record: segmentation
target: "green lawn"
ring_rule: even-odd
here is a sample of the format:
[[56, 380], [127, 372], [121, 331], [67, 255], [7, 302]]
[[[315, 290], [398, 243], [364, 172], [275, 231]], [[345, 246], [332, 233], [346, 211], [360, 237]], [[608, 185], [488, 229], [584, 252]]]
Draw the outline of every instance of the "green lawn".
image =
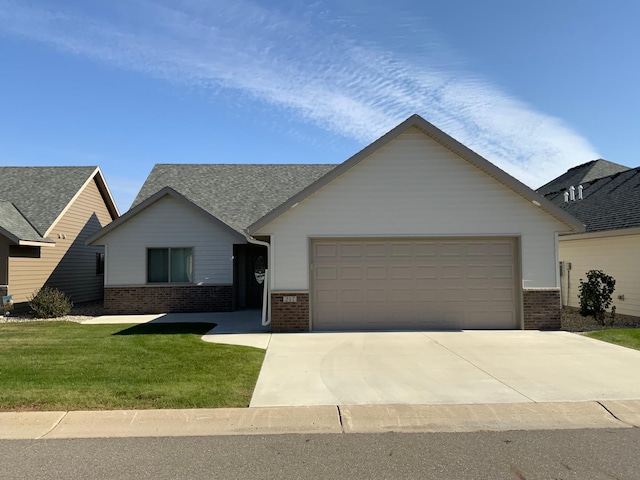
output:
[[600, 340], [638, 350], [640, 350], [640, 329], [626, 328], [628, 329], [614, 329], [608, 329], [590, 332], [584, 335]]
[[71, 410], [230, 407], [247, 407], [264, 357], [264, 350], [247, 347], [214, 344], [201, 341], [201, 335], [212, 328], [213, 324], [94, 325], [82, 325], [65, 322], [0, 323], [0, 411], [35, 410]]

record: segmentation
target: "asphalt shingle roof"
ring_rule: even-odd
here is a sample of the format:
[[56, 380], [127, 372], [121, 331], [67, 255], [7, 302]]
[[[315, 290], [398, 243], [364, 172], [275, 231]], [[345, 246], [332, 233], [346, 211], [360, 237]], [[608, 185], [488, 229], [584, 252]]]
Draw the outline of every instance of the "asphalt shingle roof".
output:
[[[553, 203], [573, 215], [585, 224], [587, 232], [605, 231], [636, 227], [640, 227], [640, 167], [638, 167], [585, 182], [566, 185], [564, 189], [545, 194], [545, 197]], [[573, 185], [576, 189], [576, 201], [564, 202], [564, 191], [568, 190]], [[580, 183], [583, 187], [583, 200], [578, 200], [577, 188]]]
[[600, 178], [618, 173], [624, 171], [629, 170], [629, 167], [611, 162], [603, 159], [598, 159], [577, 166], [570, 169], [562, 175], [556, 178], [537, 189], [537, 192], [543, 195], [568, 189], [571, 186], [577, 187], [579, 185]]
[[0, 219], [1, 226], [20, 238], [19, 232], [31, 234], [23, 223], [15, 216], [15, 212], [7, 206], [7, 202], [12, 204], [15, 209], [41, 238], [79, 190], [98, 167], [0, 167], [0, 199], [4, 204]]
[[19, 240], [33, 241], [35, 242], [50, 241], [43, 238], [19, 211], [11, 202], [5, 201], [0, 201], [0, 228], [5, 230], [15, 237]]
[[152, 170], [133, 203], [132, 208], [165, 187], [171, 187], [192, 202], [239, 232], [336, 167], [336, 165], [318, 164], [156, 164]]

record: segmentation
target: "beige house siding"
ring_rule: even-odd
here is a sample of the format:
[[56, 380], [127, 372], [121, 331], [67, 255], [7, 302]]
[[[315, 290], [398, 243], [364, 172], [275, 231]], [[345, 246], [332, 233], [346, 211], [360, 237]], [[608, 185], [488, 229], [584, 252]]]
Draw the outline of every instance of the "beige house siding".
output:
[[96, 275], [96, 254], [103, 251], [103, 247], [86, 246], [85, 241], [90, 235], [112, 221], [111, 216], [95, 181], [92, 180], [72, 203], [68, 209], [54, 226], [49, 235], [56, 243], [54, 247], [41, 247], [40, 258], [9, 257], [9, 292], [13, 297], [15, 302], [25, 302], [32, 293], [45, 285], [62, 290], [76, 303], [101, 299], [103, 292], [103, 275]]
[[260, 230], [256, 235], [272, 235], [271, 262], [272, 291], [309, 291], [309, 238], [369, 236], [381, 237], [506, 236], [520, 238], [523, 288], [558, 288], [555, 232], [567, 230], [567, 226], [554, 219], [534, 205], [456, 155], [415, 128], [411, 128], [342, 175]]
[[107, 247], [105, 286], [146, 285], [146, 249], [152, 247], [194, 247], [194, 284], [228, 285], [233, 283], [233, 244], [239, 242], [232, 232], [221, 224], [217, 225], [183, 203], [169, 196], [165, 196], [98, 240]]
[[[578, 290], [580, 279], [586, 279], [586, 272], [593, 269], [601, 270], [616, 279], [616, 288], [614, 294], [614, 303], [617, 313], [628, 315], [640, 316], [640, 234], [577, 239], [571, 236], [560, 237], [559, 246], [559, 259], [565, 264], [564, 273], [561, 279], [563, 305], [579, 307]], [[567, 271], [566, 265], [571, 262], [571, 270]], [[624, 300], [617, 299], [618, 295], [624, 295]]]

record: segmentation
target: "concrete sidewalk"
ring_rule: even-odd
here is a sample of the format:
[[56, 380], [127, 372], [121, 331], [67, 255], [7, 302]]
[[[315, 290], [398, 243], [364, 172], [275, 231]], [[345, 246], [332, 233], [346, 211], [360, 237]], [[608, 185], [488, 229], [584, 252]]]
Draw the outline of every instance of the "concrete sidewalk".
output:
[[37, 412], [0, 412], [0, 439], [53, 439], [76, 438], [195, 436], [234, 435], [261, 435], [290, 433], [311, 434], [372, 433], [395, 432], [452, 432], [577, 429], [586, 428], [627, 428], [640, 427], [640, 400], [620, 401], [454, 405], [377, 405], [211, 409], [175, 410]]

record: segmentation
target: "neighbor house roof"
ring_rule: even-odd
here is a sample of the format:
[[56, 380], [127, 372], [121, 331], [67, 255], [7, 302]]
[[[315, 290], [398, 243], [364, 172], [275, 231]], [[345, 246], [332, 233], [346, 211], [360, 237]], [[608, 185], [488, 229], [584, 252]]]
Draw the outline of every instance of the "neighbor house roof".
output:
[[627, 170], [629, 170], [629, 167], [611, 162], [603, 159], [597, 159], [577, 166], [570, 169], [563, 174], [537, 189], [537, 192], [543, 195], [568, 189], [571, 186], [577, 186], [583, 183]]
[[566, 225], [570, 231], [579, 232], [584, 231], [584, 226], [573, 217], [547, 200], [536, 192], [433, 125], [417, 114], [414, 114], [396, 127], [323, 176], [253, 223], [247, 229], [249, 233], [253, 234], [335, 179], [386, 145], [411, 128], [416, 128], [426, 135], [510, 189], [514, 192]]
[[118, 216], [118, 211], [99, 168], [91, 165], [91, 167], [0, 167], [0, 229], [13, 241], [29, 241], [45, 243], [53, 243], [47, 237], [53, 227], [86, 185], [95, 178], [111, 214], [114, 219]]
[[[640, 167], [629, 169], [610, 175], [566, 186], [562, 189], [547, 194], [546, 198], [565, 211], [580, 219], [586, 226], [586, 232], [593, 232], [640, 227]], [[577, 189], [575, 195], [576, 200], [564, 202], [564, 192], [572, 186], [577, 188], [581, 184], [583, 188], [583, 200], [578, 199]]]
[[132, 208], [165, 187], [170, 187], [201, 208], [242, 234], [246, 227], [336, 167], [336, 165], [318, 164], [156, 164], [133, 203]]

